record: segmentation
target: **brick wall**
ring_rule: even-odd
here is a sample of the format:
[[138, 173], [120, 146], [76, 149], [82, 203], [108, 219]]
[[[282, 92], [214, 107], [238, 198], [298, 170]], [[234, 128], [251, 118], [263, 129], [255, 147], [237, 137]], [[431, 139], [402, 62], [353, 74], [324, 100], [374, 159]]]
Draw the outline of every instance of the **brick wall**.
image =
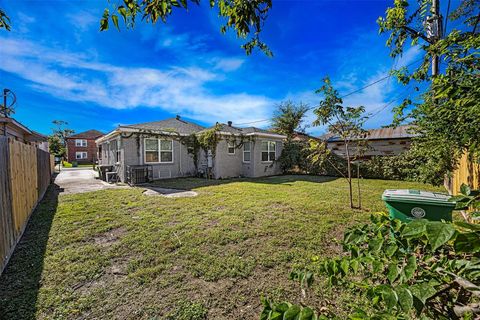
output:
[[[95, 140], [91, 139], [82, 139], [87, 141], [87, 147], [81, 147], [75, 145], [75, 139], [71, 139], [67, 139], [67, 161], [71, 163], [72, 161], [76, 161], [80, 164], [89, 164], [94, 163], [97, 159], [97, 148], [95, 142]], [[76, 159], [76, 152], [87, 152], [87, 159]]]

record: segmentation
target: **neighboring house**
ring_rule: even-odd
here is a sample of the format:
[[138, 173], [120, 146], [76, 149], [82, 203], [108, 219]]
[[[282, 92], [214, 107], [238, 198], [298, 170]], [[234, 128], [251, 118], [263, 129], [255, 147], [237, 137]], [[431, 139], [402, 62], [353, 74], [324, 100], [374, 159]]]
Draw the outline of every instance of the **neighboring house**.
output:
[[48, 145], [48, 140], [47, 136], [31, 130], [19, 122], [12, 118], [3, 116], [3, 114], [0, 114], [0, 135], [10, 137], [14, 139], [28, 144], [35, 145], [40, 149], [44, 151], [49, 152]]
[[197, 124], [184, 120], [178, 117], [169, 119], [133, 125], [123, 125], [102, 137], [96, 140], [99, 151], [99, 163], [103, 166], [114, 166], [121, 182], [138, 182], [138, 175], [148, 174], [150, 180], [179, 177], [194, 176], [200, 173], [208, 174], [215, 178], [223, 178], [243, 176], [252, 177], [281, 174], [278, 162], [273, 161], [277, 159], [281, 153], [284, 136], [256, 128], [236, 128], [231, 125], [220, 125], [220, 130], [216, 131], [219, 140], [215, 150], [206, 151], [201, 149], [196, 151], [189, 142], [193, 135], [200, 136], [209, 130]]
[[97, 130], [91, 130], [72, 135], [66, 138], [67, 150], [67, 161], [71, 163], [71, 162], [75, 161], [80, 164], [90, 164], [94, 163], [97, 159], [97, 147], [95, 141], [97, 139], [104, 135], [103, 133]]
[[[373, 156], [382, 156], [397, 155], [408, 150], [411, 144], [412, 140], [416, 135], [411, 132], [412, 126], [410, 125], [403, 125], [401, 126], [368, 130], [368, 134], [365, 139], [367, 140], [367, 145], [363, 154], [362, 158], [370, 158]], [[345, 157], [345, 147], [341, 138], [337, 136], [329, 134], [327, 134], [322, 137], [327, 143], [327, 147], [336, 154]], [[354, 154], [355, 152], [354, 147], [352, 149]]]
[[309, 143], [310, 140], [319, 140], [319, 138], [317, 137], [312, 136], [304, 132], [295, 131], [293, 135], [292, 141], [298, 142]]

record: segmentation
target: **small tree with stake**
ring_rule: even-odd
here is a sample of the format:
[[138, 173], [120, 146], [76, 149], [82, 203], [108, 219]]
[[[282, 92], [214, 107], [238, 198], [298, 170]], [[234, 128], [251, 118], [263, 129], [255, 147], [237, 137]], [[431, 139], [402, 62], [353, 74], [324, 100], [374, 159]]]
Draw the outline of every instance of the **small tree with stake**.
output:
[[[323, 94], [324, 98], [314, 110], [314, 114], [318, 117], [313, 123], [314, 126], [327, 125], [331, 133], [340, 137], [344, 143], [346, 162], [347, 160], [347, 171], [346, 175], [338, 169], [337, 171], [347, 180], [349, 187], [349, 198], [351, 208], [355, 208], [353, 201], [352, 174], [352, 160], [355, 160], [360, 154], [366, 141], [363, 138], [367, 135], [367, 131], [363, 129], [363, 124], [369, 118], [364, 114], [366, 109], [362, 106], [356, 107], [343, 107], [343, 101], [339, 96], [338, 91], [334, 89], [330, 82], [329, 78], [324, 78], [324, 85], [315, 93]], [[328, 148], [323, 148], [324, 152], [328, 152]]]

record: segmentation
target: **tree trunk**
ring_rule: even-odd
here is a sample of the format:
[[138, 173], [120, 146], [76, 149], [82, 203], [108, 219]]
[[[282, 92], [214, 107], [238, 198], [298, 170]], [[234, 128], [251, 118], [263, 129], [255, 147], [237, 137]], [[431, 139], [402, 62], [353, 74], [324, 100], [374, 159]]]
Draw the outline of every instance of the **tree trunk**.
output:
[[347, 178], [349, 186], [349, 193], [350, 207], [354, 209], [353, 200], [352, 179], [351, 174], [351, 162], [349, 154], [348, 144], [345, 140], [345, 146], [347, 162]]
[[358, 196], [358, 209], [361, 209], [362, 206], [361, 201], [361, 197], [360, 180], [360, 171], [359, 164], [357, 161], [357, 180]]

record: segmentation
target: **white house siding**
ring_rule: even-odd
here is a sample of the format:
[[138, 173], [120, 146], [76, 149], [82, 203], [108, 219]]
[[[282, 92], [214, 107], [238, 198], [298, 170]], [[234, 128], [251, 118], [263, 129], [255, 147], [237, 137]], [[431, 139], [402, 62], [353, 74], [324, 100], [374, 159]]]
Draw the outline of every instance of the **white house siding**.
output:
[[[149, 163], [145, 162], [144, 155], [144, 139], [150, 137], [142, 137], [140, 146], [141, 150], [140, 155], [141, 159], [140, 163], [152, 166], [153, 180], [179, 177], [192, 176], [196, 174], [195, 164], [193, 160], [193, 155], [188, 153], [187, 146], [182, 144], [180, 141], [173, 139], [173, 163]], [[170, 140], [169, 138], [163, 137], [160, 139]]]
[[233, 155], [228, 154], [227, 142], [224, 140], [220, 141], [218, 145], [214, 162], [214, 176], [216, 179], [242, 176], [247, 177], [260, 177], [281, 174], [280, 164], [277, 162], [261, 162], [261, 141], [273, 141], [277, 143], [276, 152], [276, 159], [279, 158], [283, 148], [283, 141], [278, 139], [256, 138], [251, 145], [251, 160], [247, 163], [243, 162], [243, 146], [235, 150], [235, 154]]
[[278, 160], [280, 156], [283, 149], [283, 141], [279, 139], [267, 138], [258, 138], [255, 142], [252, 154], [252, 161], [254, 161], [253, 172], [253, 177], [269, 176], [273, 175], [277, 175], [282, 173], [279, 161], [269, 162], [264, 162], [260, 160], [262, 160], [261, 153], [261, 141], [272, 141], [276, 142], [276, 160]]
[[243, 147], [235, 148], [235, 154], [228, 154], [228, 142], [225, 140], [220, 140], [218, 144], [217, 143], [216, 153], [214, 161], [214, 176], [216, 179], [232, 177], [244, 176], [242, 162], [243, 151]]

